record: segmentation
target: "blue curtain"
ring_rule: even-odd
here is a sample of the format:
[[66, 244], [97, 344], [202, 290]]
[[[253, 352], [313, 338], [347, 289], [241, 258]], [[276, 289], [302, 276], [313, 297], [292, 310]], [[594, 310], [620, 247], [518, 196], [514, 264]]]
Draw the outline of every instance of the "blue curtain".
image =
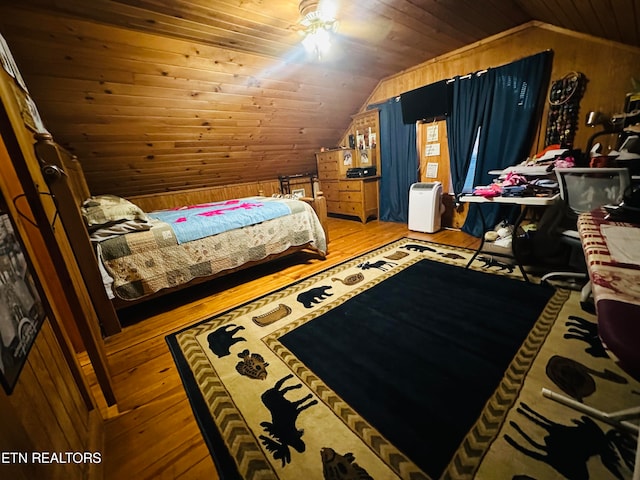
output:
[[[487, 185], [496, 177], [489, 174], [489, 170], [502, 169], [521, 162], [527, 157], [536, 133], [536, 127], [543, 103], [550, 76], [552, 57], [552, 51], [546, 51], [500, 67], [491, 69], [481, 75], [472, 75], [469, 81], [455, 81], [451, 119], [447, 123], [455, 194], [459, 194], [467, 172], [469, 160], [478, 126], [481, 126], [474, 185]], [[462, 230], [475, 236], [482, 236], [482, 225], [476, 209], [471, 208]], [[502, 212], [497, 208], [483, 210], [487, 226], [494, 225], [500, 216], [509, 216], [508, 212]], [[458, 115], [465, 119], [471, 116], [473, 120], [457, 120]], [[456, 88], [460, 91], [456, 96]]]
[[383, 103], [369, 106], [368, 109], [375, 108], [379, 109], [380, 129], [380, 142], [381, 156], [379, 170], [381, 174], [380, 187], [380, 206], [379, 219], [384, 221], [403, 222], [408, 222], [409, 189], [412, 184], [417, 182], [419, 166], [416, 143], [416, 124], [403, 124], [401, 104], [397, 99], [391, 99]]
[[456, 199], [462, 192], [465, 182], [478, 129], [484, 122], [485, 115], [489, 108], [491, 99], [491, 87], [489, 79], [486, 73], [482, 75], [472, 75], [465, 77], [454, 77], [452, 85], [452, 113], [446, 118], [452, 185]]

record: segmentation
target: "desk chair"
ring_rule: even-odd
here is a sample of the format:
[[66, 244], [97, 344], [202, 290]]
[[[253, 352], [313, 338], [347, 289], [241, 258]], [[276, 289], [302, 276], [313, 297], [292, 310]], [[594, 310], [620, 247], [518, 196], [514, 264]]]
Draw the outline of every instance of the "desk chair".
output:
[[588, 301], [591, 291], [591, 285], [588, 278], [582, 247], [577, 229], [577, 220], [580, 213], [591, 211], [608, 204], [616, 205], [621, 202], [626, 189], [630, 186], [630, 176], [627, 168], [555, 168], [560, 190], [560, 196], [565, 206], [564, 218], [560, 225], [559, 234], [560, 240], [571, 247], [570, 266], [574, 267], [575, 271], [552, 272], [541, 277], [541, 283], [561, 279], [568, 280], [573, 285], [581, 285], [581, 302], [582, 308], [593, 313], [593, 309]]

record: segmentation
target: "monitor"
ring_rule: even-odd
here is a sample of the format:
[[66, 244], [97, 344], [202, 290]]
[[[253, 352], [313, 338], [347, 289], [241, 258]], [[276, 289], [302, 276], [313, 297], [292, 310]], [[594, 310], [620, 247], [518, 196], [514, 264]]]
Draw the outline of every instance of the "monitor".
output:
[[400, 98], [403, 120], [404, 124], [410, 124], [422, 120], [431, 120], [445, 117], [450, 113], [451, 107], [451, 91], [452, 85], [446, 80], [442, 80], [401, 94]]

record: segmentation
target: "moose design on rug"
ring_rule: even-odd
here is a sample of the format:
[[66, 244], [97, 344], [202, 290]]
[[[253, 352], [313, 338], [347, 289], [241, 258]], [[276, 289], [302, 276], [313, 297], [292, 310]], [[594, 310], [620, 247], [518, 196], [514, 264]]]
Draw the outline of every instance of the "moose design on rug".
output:
[[304, 430], [296, 428], [296, 420], [301, 412], [318, 403], [316, 399], [311, 400], [311, 393], [296, 401], [287, 400], [284, 395], [291, 390], [303, 388], [301, 383], [284, 387], [283, 386], [286, 381], [293, 377], [290, 373], [276, 382], [274, 386], [264, 392], [261, 396], [262, 402], [271, 414], [272, 422], [264, 422], [260, 424], [270, 436], [260, 435], [260, 439], [267, 450], [273, 453], [274, 459], [281, 460], [283, 467], [291, 462], [291, 456], [290, 447], [300, 453], [305, 452], [306, 446], [302, 438]]
[[633, 459], [635, 452], [635, 441], [630, 434], [611, 429], [605, 433], [589, 416], [582, 416], [577, 419], [571, 419], [571, 425], [566, 425], [550, 420], [524, 403], [515, 410], [525, 419], [544, 429], [546, 433], [541, 441], [537, 441], [518, 424], [513, 421], [508, 423], [517, 431], [527, 443], [523, 444], [519, 443], [509, 435], [505, 435], [505, 440], [517, 450], [532, 458], [545, 463], [570, 480], [589, 479], [588, 463], [591, 457], [599, 456], [604, 466], [617, 478], [623, 478], [621, 460], [629, 467], [633, 468]]
[[567, 322], [565, 324], [568, 328], [568, 333], [565, 333], [564, 338], [567, 339], [573, 339], [582, 341], [588, 344], [584, 351], [593, 357], [600, 358], [610, 358], [598, 334], [597, 324], [589, 321], [581, 317], [570, 315]]
[[357, 267], [363, 270], [367, 270], [375, 268], [380, 270], [384, 272], [388, 271], [390, 268], [398, 264], [393, 262], [382, 260], [378, 260], [372, 263], [368, 261], [358, 264]]

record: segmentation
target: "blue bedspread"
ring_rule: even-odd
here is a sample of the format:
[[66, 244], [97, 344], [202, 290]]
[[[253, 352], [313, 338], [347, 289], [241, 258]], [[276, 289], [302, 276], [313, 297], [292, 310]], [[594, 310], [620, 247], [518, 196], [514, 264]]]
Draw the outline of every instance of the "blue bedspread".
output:
[[153, 212], [147, 214], [153, 218], [165, 222], [172, 227], [179, 243], [184, 243], [231, 230], [243, 227], [290, 214], [291, 210], [286, 202], [260, 197], [245, 198], [197, 205]]

